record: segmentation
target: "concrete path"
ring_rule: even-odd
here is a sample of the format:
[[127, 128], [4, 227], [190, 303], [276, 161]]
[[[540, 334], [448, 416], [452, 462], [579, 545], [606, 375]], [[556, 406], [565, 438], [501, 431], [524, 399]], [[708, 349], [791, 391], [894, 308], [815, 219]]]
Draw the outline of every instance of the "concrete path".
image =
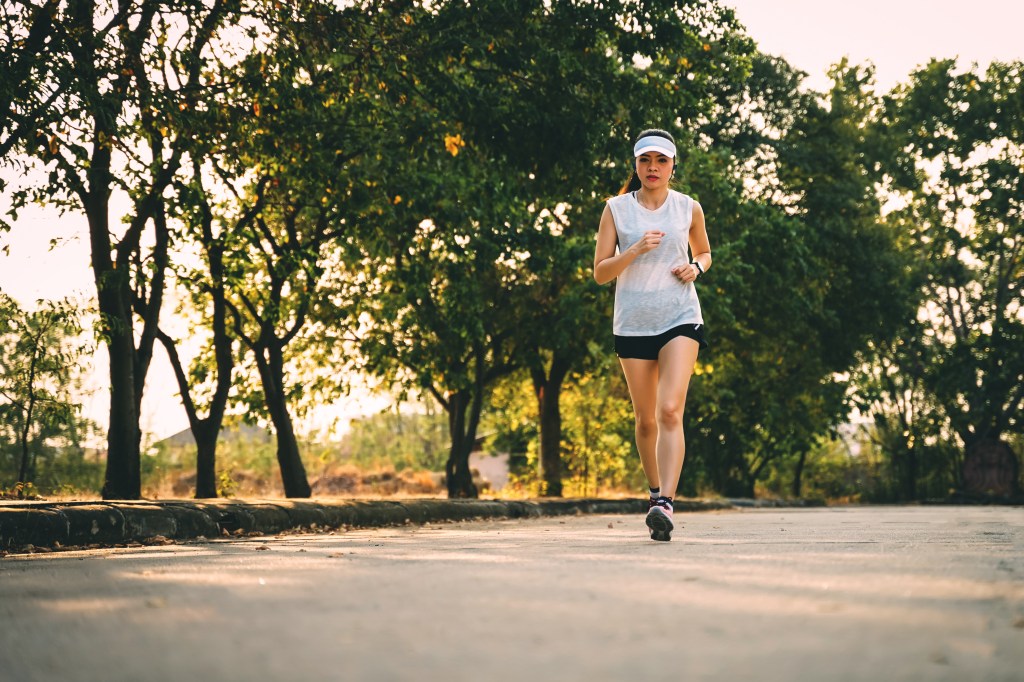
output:
[[1024, 509], [1006, 507], [869, 507], [825, 509], [748, 510], [677, 515], [684, 526], [669, 544], [649, 542], [641, 518], [617, 515], [474, 522], [126, 549], [10, 556], [0, 561], [0, 677], [12, 680], [148, 681], [179, 680], [489, 680], [714, 680], [1015, 681], [1024, 680]]

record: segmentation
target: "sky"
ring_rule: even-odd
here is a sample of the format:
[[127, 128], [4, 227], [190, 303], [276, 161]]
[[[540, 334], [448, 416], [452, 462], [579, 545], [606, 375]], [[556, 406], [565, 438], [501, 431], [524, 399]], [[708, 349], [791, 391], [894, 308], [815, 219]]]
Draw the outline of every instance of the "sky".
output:
[[909, 73], [932, 58], [959, 57], [962, 67], [978, 61], [983, 67], [993, 60], [1007, 61], [1024, 59], [1024, 0], [974, 0], [970, 2], [947, 0], [860, 0], [856, 2], [832, 0], [723, 0], [723, 4], [734, 9], [739, 20], [764, 52], [783, 57], [809, 74], [807, 86], [822, 90], [829, 84], [826, 74], [829, 66], [847, 55], [854, 63], [872, 62], [876, 67], [876, 80], [879, 89], [888, 90], [906, 79]]
[[[857, 3], [822, 0], [725, 0], [763, 51], [782, 57], [808, 74], [806, 86], [823, 91], [828, 86], [827, 69], [845, 56], [855, 63], [871, 62], [875, 65], [877, 88], [887, 90], [906, 79], [909, 73], [932, 58], [958, 57], [965, 67], [976, 61], [983, 68], [992, 60], [1024, 60], [1024, 40], [1020, 39], [1024, 21], [1024, 0], [976, 0], [966, 3], [943, 0], [861, 0]], [[23, 212], [10, 235], [0, 234], [0, 247], [9, 246], [10, 256], [0, 255], [0, 288], [28, 307], [37, 299], [58, 299], [70, 296], [85, 302], [95, 294], [89, 263], [88, 233], [83, 216], [35, 207]], [[151, 439], [166, 437], [188, 426], [167, 358], [158, 350], [149, 376], [141, 424]], [[85, 400], [85, 413], [101, 424], [106, 423], [105, 351], [101, 350], [93, 360], [92, 395]], [[342, 417], [373, 412], [385, 407], [387, 400], [361, 391], [325, 413]], [[8, 168], [0, 171], [5, 179], [18, 180]], [[0, 211], [6, 211], [8, 199], [0, 195]]]

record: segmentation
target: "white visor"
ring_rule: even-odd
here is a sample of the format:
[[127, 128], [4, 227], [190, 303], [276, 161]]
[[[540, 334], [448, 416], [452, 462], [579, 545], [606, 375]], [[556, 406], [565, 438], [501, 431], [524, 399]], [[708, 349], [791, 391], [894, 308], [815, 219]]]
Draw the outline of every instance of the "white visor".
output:
[[672, 158], [676, 157], [676, 149], [673, 142], [661, 136], [646, 136], [637, 141], [634, 147], [633, 155], [636, 157], [649, 152], [656, 152]]

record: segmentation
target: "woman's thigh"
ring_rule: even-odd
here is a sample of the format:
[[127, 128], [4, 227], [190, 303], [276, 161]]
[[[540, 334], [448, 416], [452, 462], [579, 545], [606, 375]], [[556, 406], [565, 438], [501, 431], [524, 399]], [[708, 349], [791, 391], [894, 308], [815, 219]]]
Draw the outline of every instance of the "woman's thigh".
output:
[[638, 420], [649, 419], [654, 419], [657, 401], [659, 378], [659, 361], [630, 358], [620, 358], [620, 363], [623, 369], [635, 413]]
[[691, 338], [680, 336], [671, 340], [660, 350], [658, 363], [657, 405], [662, 406], [672, 406], [678, 409], [681, 414], [685, 404], [688, 385], [694, 369], [699, 349], [699, 343]]

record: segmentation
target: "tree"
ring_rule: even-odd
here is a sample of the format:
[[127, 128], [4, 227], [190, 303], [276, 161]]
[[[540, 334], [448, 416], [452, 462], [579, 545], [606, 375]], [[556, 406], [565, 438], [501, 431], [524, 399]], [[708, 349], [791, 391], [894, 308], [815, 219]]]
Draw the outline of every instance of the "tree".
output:
[[[589, 262], [596, 215], [593, 208], [608, 193], [609, 177], [623, 174], [616, 162], [634, 132], [649, 125], [648, 115], [670, 121], [699, 108], [709, 73], [728, 70], [735, 60], [729, 51], [732, 14], [712, 3], [616, 3], [601, 6], [524, 1], [472, 6], [461, 2], [441, 3], [430, 15], [414, 19], [424, 29], [426, 60], [410, 73], [415, 85], [403, 130], [417, 130], [417, 140], [448, 139], [459, 159], [425, 159], [424, 172], [438, 174], [442, 165], [478, 177], [476, 188], [422, 183], [427, 192], [463, 190], [464, 201], [485, 204], [460, 206], [462, 217], [449, 214], [444, 224], [422, 204], [425, 197], [415, 183], [405, 180], [400, 196], [415, 199], [418, 209], [408, 211], [407, 226], [388, 231], [410, 234], [406, 241], [386, 244], [385, 255], [414, 248], [415, 227], [428, 220], [438, 227], [426, 244], [455, 250], [444, 258], [466, 258], [475, 276], [464, 280], [471, 290], [457, 293], [448, 286], [446, 296], [464, 296], [481, 305], [466, 308], [466, 315], [485, 314], [489, 295], [506, 301], [505, 315], [514, 319], [513, 343], [505, 348], [506, 321], [487, 320], [490, 330], [446, 318], [463, 330], [461, 348], [490, 348], [479, 380], [460, 383], [484, 391], [487, 381], [520, 366], [529, 366], [540, 406], [546, 494], [561, 494], [561, 435], [559, 398], [565, 377], [588, 356], [583, 339], [601, 323], [597, 313], [605, 303], [580, 261]], [[473, 363], [449, 356], [449, 349], [420, 350], [424, 367], [404, 366], [414, 374], [457, 376]], [[440, 245], [454, 226], [473, 244]], [[414, 298], [404, 303], [417, 315], [434, 314]], [[432, 359], [443, 358], [452, 371], [426, 370]], [[622, 104], [640, 98], [649, 106], [641, 112]], [[470, 407], [464, 423], [475, 430], [477, 409]], [[480, 260], [483, 253], [502, 261], [496, 268]], [[633, 64], [651, 53], [651, 65], [640, 69]], [[405, 162], [398, 171], [405, 178], [414, 166]], [[651, 45], [674, 47], [654, 56]], [[474, 438], [461, 438], [453, 429], [453, 437], [468, 447]], [[477, 405], [476, 398], [465, 397], [459, 404]], [[501, 173], [476, 168], [499, 165]], [[430, 273], [417, 272], [424, 281], [434, 281]], [[413, 275], [405, 266], [398, 276]]]
[[16, 483], [26, 484], [36, 480], [38, 473], [37, 465], [44, 438], [74, 438], [81, 408], [72, 395], [76, 377], [75, 370], [86, 349], [80, 338], [82, 332], [77, 309], [68, 301], [44, 303], [37, 311], [24, 312], [13, 299], [0, 291], [0, 418], [12, 432], [18, 451]]
[[957, 73], [954, 60], [933, 61], [911, 75], [910, 83], [895, 90], [886, 100], [885, 120], [891, 151], [884, 165], [893, 189], [904, 193], [905, 206], [890, 216], [911, 232], [914, 259], [920, 271], [925, 302], [919, 314], [922, 338], [915, 340], [923, 346], [927, 361], [916, 373], [943, 410], [964, 448], [963, 485], [968, 492], [1010, 495], [1019, 492], [1019, 459], [1006, 438], [1021, 431], [1020, 413], [1024, 407], [1024, 357], [1020, 352], [1024, 335], [1021, 284], [1024, 280], [1024, 180], [1019, 170], [1024, 140], [1021, 80], [1024, 63], [993, 63], [983, 75], [974, 67]]
[[748, 82], [723, 89], [711, 116], [701, 128], [700, 143], [683, 158], [686, 186], [706, 209], [716, 266], [698, 286], [712, 345], [700, 358], [691, 389], [687, 420], [696, 437], [688, 437], [688, 468], [682, 482], [692, 494], [703, 483], [728, 495], [753, 496], [755, 485], [784, 459], [794, 459], [791, 493], [799, 496], [805, 459], [819, 438], [847, 414], [843, 380], [838, 376], [856, 366], [858, 350], [892, 335], [909, 306], [901, 299], [903, 267], [892, 233], [880, 222], [872, 172], [866, 160], [875, 143], [868, 128], [877, 107], [870, 93], [870, 73], [841, 63], [833, 72], [834, 87], [822, 97], [798, 90], [803, 75], [778, 58], [756, 54]]
[[[468, 464], [487, 393], [495, 381], [513, 370], [514, 316], [497, 313], [492, 306], [503, 296], [511, 268], [504, 265], [515, 248], [510, 226], [523, 208], [500, 193], [500, 174], [486, 173], [487, 164], [465, 144], [447, 179], [407, 169], [405, 184], [412, 196], [437, 197], [427, 216], [404, 200], [395, 209], [386, 224], [394, 228], [384, 231], [364, 262], [374, 268], [376, 279], [360, 307], [374, 322], [362, 337], [361, 349], [370, 372], [418, 387], [433, 396], [448, 413], [451, 448], [445, 465], [449, 497], [477, 497]], [[492, 197], [484, 203], [463, 202], [458, 198], [462, 192]], [[413, 177], [423, 183], [412, 187]]]
[[[199, 244], [202, 255], [202, 266], [187, 269], [180, 265], [174, 268], [179, 279], [187, 284], [192, 305], [206, 317], [211, 333], [212, 357], [198, 357], [187, 374], [178, 352], [178, 342], [161, 328], [157, 327], [157, 337], [165, 348], [178, 384], [182, 401], [196, 445], [196, 498], [217, 498], [216, 449], [230, 397], [235, 360], [233, 337], [229, 334], [227, 293], [228, 279], [224, 258], [228, 245], [229, 234], [226, 226], [216, 226], [209, 192], [204, 185], [200, 164], [194, 161], [191, 182], [178, 182], [180, 202], [176, 211], [183, 223], [183, 241]], [[211, 369], [214, 374], [212, 392], [208, 392], [205, 418], [199, 415], [201, 407], [192, 388], [206, 389]], [[243, 223], [253, 219], [250, 215], [241, 217]]]
[[[185, 253], [173, 270], [186, 289], [196, 316], [210, 330], [209, 344], [187, 371], [178, 355], [177, 342], [160, 329], [157, 335], [169, 353], [198, 449], [197, 496], [215, 493], [215, 451], [217, 438], [229, 401], [242, 406], [250, 420], [266, 418], [275, 426], [282, 476], [288, 496], [308, 496], [309, 488], [290, 414], [304, 398], [343, 390], [336, 373], [315, 383], [296, 377], [296, 361], [312, 367], [328, 365], [337, 358], [326, 346], [335, 343], [323, 325], [321, 307], [345, 315], [335, 298], [344, 285], [326, 289], [326, 264], [339, 265], [331, 241], [351, 228], [365, 204], [366, 189], [346, 166], [374, 144], [375, 127], [372, 115], [380, 81], [375, 70], [382, 68], [381, 34], [387, 27], [404, 26], [401, 16], [371, 11], [365, 2], [338, 10], [333, 3], [310, 0], [299, 3], [252, 2], [234, 40], [202, 74], [210, 96], [200, 106], [177, 115], [170, 123], [172, 133], [188, 140], [191, 173], [178, 173], [173, 213], [178, 250]], [[242, 347], [237, 359], [231, 349], [236, 340]], [[204, 402], [208, 416], [198, 416]]]
[[961, 487], [961, 457], [957, 448], [949, 445], [954, 438], [943, 410], [926, 386], [923, 369], [929, 364], [929, 350], [923, 342], [922, 322], [911, 316], [906, 326], [894, 339], [871, 345], [865, 352], [865, 363], [853, 378], [853, 403], [861, 413], [871, 417], [870, 438], [888, 463], [888, 477], [883, 486], [884, 500], [906, 501], [945, 497], [952, 489]]
[[[187, 136], [167, 136], [167, 119], [179, 112], [203, 107], [204, 89], [203, 73], [219, 31], [241, 4], [227, 0], [176, 3], [173, 7], [155, 0], [136, 2], [87, 2], [28, 4], [12, 9], [6, 4], [0, 50], [5, 62], [15, 66], [0, 79], [4, 116], [0, 121], [0, 146], [6, 163], [15, 163], [13, 152], [35, 160], [50, 171], [46, 184], [22, 189], [14, 194], [14, 210], [35, 199], [84, 213], [88, 221], [102, 337], [109, 351], [111, 399], [104, 499], [140, 497], [139, 449], [141, 437], [139, 413], [164, 292], [170, 235], [164, 196], [184, 158]], [[131, 205], [124, 230], [111, 229], [111, 195], [117, 190], [128, 197]], [[146, 320], [137, 331], [135, 314]]]

